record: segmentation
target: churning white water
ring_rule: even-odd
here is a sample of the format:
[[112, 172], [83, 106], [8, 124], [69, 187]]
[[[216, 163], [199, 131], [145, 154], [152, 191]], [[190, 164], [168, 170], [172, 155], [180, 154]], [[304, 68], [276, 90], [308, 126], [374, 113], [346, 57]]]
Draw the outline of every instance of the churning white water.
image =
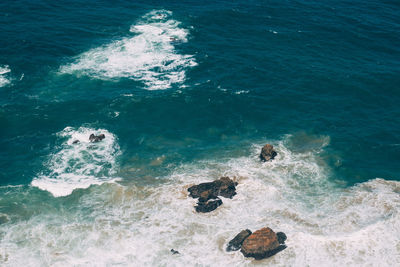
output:
[[181, 27], [181, 23], [171, 18], [172, 12], [164, 10], [156, 10], [145, 15], [134, 25], [132, 25], [130, 30], [134, 36], [125, 37], [99, 47], [90, 50], [78, 56], [73, 63], [65, 65], [60, 68], [60, 73], [73, 73], [79, 75], [86, 75], [94, 78], [108, 80], [118, 80], [121, 78], [127, 78], [143, 82], [146, 89], [151, 90], [170, 88], [174, 84], [181, 84], [185, 81], [186, 75], [186, 69], [197, 65], [192, 55], [182, 55], [176, 51], [175, 45], [183, 42], [187, 42], [189, 31]]
[[[255, 144], [246, 157], [212, 159], [190, 164], [184, 164], [166, 177], [159, 177], [166, 181], [160, 185], [140, 186], [134, 183], [124, 185], [107, 183], [87, 189], [70, 208], [58, 213], [39, 214], [26, 221], [0, 225], [1, 235], [0, 251], [5, 265], [14, 266], [32, 265], [37, 266], [107, 266], [116, 265], [139, 266], [250, 266], [254, 265], [271, 266], [398, 266], [400, 259], [400, 182], [376, 179], [347, 188], [342, 188], [329, 179], [331, 171], [320, 155], [330, 138], [323, 137], [308, 148], [295, 150], [290, 147], [287, 136], [283, 141], [273, 142], [279, 155], [271, 162], [261, 163], [257, 157], [262, 144]], [[266, 226], [287, 233], [287, 249], [270, 258], [259, 261], [244, 257], [240, 252], [225, 252], [226, 245], [240, 230], [248, 228], [254, 231]], [[230, 199], [223, 198], [223, 205], [214, 211], [206, 214], [195, 213], [194, 207], [196, 200], [188, 198], [187, 189], [190, 185], [213, 180], [228, 175], [238, 182], [237, 195]], [[67, 130], [71, 140], [76, 131]], [[178, 250], [180, 254], [172, 255], [170, 249]], [[56, 158], [65, 159], [61, 155], [55, 154]]]
[[8, 65], [0, 65], [0, 87], [2, 87], [11, 83], [11, 81], [9, 77], [8, 76], [11, 71], [11, 70]]
[[[104, 182], [109, 182], [114, 180], [112, 177], [115, 172], [116, 166], [116, 157], [121, 153], [115, 136], [106, 130], [102, 129], [97, 130], [84, 127], [76, 128], [68, 127], [56, 135], [65, 140], [57, 152], [51, 155], [46, 165], [48, 171], [41, 174], [32, 181], [32, 185], [37, 187], [43, 190], [47, 190], [55, 196], [65, 196], [71, 194], [74, 189], [81, 188], [86, 188], [93, 184], [100, 184]], [[91, 133], [98, 135], [103, 133], [106, 137], [100, 142], [92, 143], [88, 140]]]

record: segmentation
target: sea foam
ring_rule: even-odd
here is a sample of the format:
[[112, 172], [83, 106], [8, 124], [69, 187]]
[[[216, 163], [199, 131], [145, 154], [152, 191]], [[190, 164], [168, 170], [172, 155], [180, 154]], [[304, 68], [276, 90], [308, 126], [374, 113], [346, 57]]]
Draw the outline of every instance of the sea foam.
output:
[[187, 42], [189, 33], [187, 29], [182, 28], [180, 22], [172, 19], [172, 12], [163, 10], [153, 11], [143, 16], [130, 30], [133, 34], [133, 36], [123, 38], [90, 50], [78, 56], [74, 62], [60, 67], [60, 73], [66, 73], [80, 75], [85, 75], [93, 78], [117, 81], [121, 78], [127, 78], [143, 82], [146, 89], [151, 90], [170, 88], [174, 84], [181, 84], [185, 81], [187, 68], [197, 65], [193, 56], [180, 54], [175, 50], [175, 45], [183, 42]]
[[11, 83], [11, 79], [8, 77], [11, 70], [8, 65], [0, 65], [0, 87], [1, 87], [5, 86]]
[[[0, 226], [3, 233], [0, 243], [8, 257], [9, 266], [30, 264], [55, 266], [72, 265], [98, 265], [183, 266], [248, 266], [256, 263], [267, 266], [396, 266], [400, 259], [400, 248], [398, 238], [400, 234], [400, 183], [377, 178], [348, 188], [342, 188], [329, 179], [332, 171], [321, 155], [329, 141], [329, 136], [311, 140], [304, 146], [295, 146], [288, 135], [281, 141], [270, 140], [279, 154], [272, 162], [260, 163], [258, 155], [263, 143], [254, 144], [247, 155], [239, 157], [212, 158], [180, 166], [164, 178], [166, 182], [162, 184], [141, 186], [134, 184], [125, 185], [105, 183], [82, 195], [74, 209], [62, 213], [40, 214], [31, 218], [28, 222]], [[240, 230], [248, 228], [254, 231], [266, 226], [287, 233], [287, 249], [270, 258], [260, 261], [244, 257], [239, 251], [227, 253], [225, 249], [227, 244]], [[215, 211], [205, 214], [196, 213], [193, 207], [197, 201], [188, 197], [187, 189], [190, 185], [213, 180], [226, 174], [238, 181], [237, 194], [231, 199], [223, 198], [223, 204]], [[180, 251], [178, 255], [171, 255], [171, 248]], [[21, 242], [21, 240], [34, 240], [31, 242]]]
[[[45, 166], [48, 169], [42, 173], [32, 181], [32, 185], [48, 191], [57, 197], [71, 194], [74, 189], [81, 188], [86, 188], [93, 184], [100, 184], [107, 181], [113, 181], [112, 176], [115, 172], [116, 164], [116, 157], [121, 153], [115, 136], [106, 130], [102, 129], [97, 130], [84, 127], [77, 129], [68, 127], [56, 135], [59, 137], [66, 140], [58, 151], [51, 155]], [[92, 133], [105, 135], [105, 139], [100, 142], [94, 143], [89, 142], [89, 137]]]

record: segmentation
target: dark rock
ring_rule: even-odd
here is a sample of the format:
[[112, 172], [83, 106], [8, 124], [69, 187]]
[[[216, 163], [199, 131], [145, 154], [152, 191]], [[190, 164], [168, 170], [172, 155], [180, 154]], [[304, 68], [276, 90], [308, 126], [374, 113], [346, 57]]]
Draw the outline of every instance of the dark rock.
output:
[[180, 254], [179, 251], [173, 249], [169, 250], [171, 251], [173, 255]]
[[228, 244], [226, 251], [230, 252], [231, 251], [236, 251], [240, 249], [245, 239], [253, 233], [248, 229], [245, 230], [243, 230], [232, 239]]
[[278, 232], [276, 233], [279, 244], [284, 244], [287, 238], [286, 234], [282, 232]]
[[274, 150], [272, 145], [268, 144], [266, 144], [262, 149], [259, 157], [260, 157], [261, 160], [265, 162], [265, 161], [269, 161], [273, 159], [274, 159], [277, 154], [278, 153]]
[[235, 194], [236, 196], [236, 191], [235, 193], [237, 183], [232, 180], [228, 177], [221, 177], [220, 179], [216, 181], [219, 187], [218, 195], [227, 198], [232, 198]]
[[79, 140], [75, 140], [71, 143], [73, 144], [77, 144], [81, 142]]
[[196, 211], [199, 212], [204, 213], [213, 211], [221, 205], [222, 205], [222, 200], [217, 197], [216, 199], [210, 199], [206, 201], [200, 201], [198, 202], [196, 207], [195, 208]]
[[104, 139], [105, 137], [105, 135], [103, 134], [101, 134], [97, 136], [93, 134], [91, 134], [89, 138], [89, 141], [92, 142], [98, 142]]
[[265, 258], [272, 256], [286, 248], [285, 244], [280, 246], [277, 235], [273, 231], [273, 230], [267, 227], [256, 231], [247, 238], [244, 241], [241, 248], [241, 251], [245, 257], [253, 257], [257, 260]]
[[191, 197], [196, 198], [202, 198], [207, 200], [210, 199], [215, 198], [218, 196], [222, 196], [228, 198], [232, 198], [236, 194], [235, 190], [236, 190], [235, 186], [238, 184], [234, 182], [228, 177], [221, 177], [221, 178], [212, 182], [202, 183], [198, 185], [195, 185], [189, 188], [188, 189]]

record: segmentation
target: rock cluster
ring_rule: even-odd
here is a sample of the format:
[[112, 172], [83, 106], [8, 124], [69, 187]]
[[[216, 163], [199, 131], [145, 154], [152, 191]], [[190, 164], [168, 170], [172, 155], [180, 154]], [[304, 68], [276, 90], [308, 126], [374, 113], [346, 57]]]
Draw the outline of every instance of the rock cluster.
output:
[[260, 154], [259, 156], [261, 160], [265, 162], [274, 159], [277, 154], [278, 153], [274, 150], [272, 145], [268, 144], [266, 144], [262, 149]]
[[237, 183], [232, 180], [228, 177], [221, 177], [221, 178], [212, 182], [202, 183], [188, 188], [189, 195], [194, 198], [198, 198], [198, 202], [195, 208], [197, 212], [201, 212], [203, 213], [212, 211], [219, 207], [224, 202], [217, 196], [221, 196], [227, 198], [232, 198], [236, 193], [236, 187]]
[[[225, 251], [236, 251], [240, 249], [245, 257], [252, 257], [257, 260], [266, 258], [272, 256], [286, 248], [285, 242], [287, 238], [283, 232], [279, 232], [275, 233], [271, 228], [266, 227], [252, 233], [250, 229], [243, 230], [232, 239], [229, 242]], [[189, 196], [193, 198], [198, 198], [197, 206], [195, 206], [196, 211], [204, 213], [212, 211], [218, 208], [223, 203], [219, 196], [227, 198], [231, 198], [236, 195], [236, 189], [237, 183], [232, 180], [228, 177], [221, 177], [221, 178], [212, 182], [202, 183], [192, 186], [188, 188]], [[261, 161], [271, 161], [276, 157], [277, 153], [270, 144], [266, 144], [262, 149], [259, 156]], [[177, 254], [180, 252], [171, 249], [172, 254]]]
[[251, 233], [251, 231], [247, 229], [242, 231], [233, 239], [229, 242], [226, 251], [233, 251], [241, 249], [241, 251], [245, 257], [253, 257], [258, 260], [266, 258], [272, 256], [286, 248], [286, 246], [284, 243], [286, 239], [286, 235], [282, 232], [275, 233], [272, 229], [266, 227]]

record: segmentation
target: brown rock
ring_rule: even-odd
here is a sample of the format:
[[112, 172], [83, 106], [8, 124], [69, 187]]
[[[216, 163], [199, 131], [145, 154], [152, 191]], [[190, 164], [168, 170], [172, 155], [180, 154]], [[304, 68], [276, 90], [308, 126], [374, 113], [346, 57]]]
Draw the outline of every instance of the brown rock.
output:
[[219, 180], [219, 186], [218, 195], [228, 198], [232, 198], [236, 194], [235, 190], [236, 190], [235, 186], [238, 184], [232, 180], [228, 177], [221, 177], [220, 179], [216, 181], [218, 183]]
[[273, 255], [286, 248], [286, 245], [280, 245], [278, 241], [278, 237], [273, 230], [267, 227], [256, 231], [247, 238], [244, 241], [242, 245], [241, 251], [245, 257], [253, 257], [258, 260], [258, 259], [262, 259]]
[[222, 196], [227, 198], [231, 198], [236, 194], [235, 190], [236, 190], [235, 186], [238, 184], [234, 182], [228, 177], [221, 177], [221, 178], [212, 182], [202, 183], [198, 185], [195, 185], [189, 188], [188, 189], [189, 192], [191, 197], [196, 198], [209, 198], [207, 199], [215, 198], [218, 196]]
[[262, 149], [259, 157], [260, 157], [261, 160], [265, 162], [265, 161], [269, 161], [273, 159], [274, 159], [277, 154], [278, 153], [274, 150], [272, 145], [268, 144], [266, 144]]
[[217, 197], [222, 196], [227, 198], [231, 198], [237, 193], [235, 192], [237, 183], [233, 182], [229, 177], [221, 177], [221, 178], [212, 182], [202, 183], [188, 188], [189, 195], [194, 198], [199, 198], [198, 204], [195, 208], [197, 212], [208, 212], [214, 210], [219, 206], [222, 205], [222, 200]]

